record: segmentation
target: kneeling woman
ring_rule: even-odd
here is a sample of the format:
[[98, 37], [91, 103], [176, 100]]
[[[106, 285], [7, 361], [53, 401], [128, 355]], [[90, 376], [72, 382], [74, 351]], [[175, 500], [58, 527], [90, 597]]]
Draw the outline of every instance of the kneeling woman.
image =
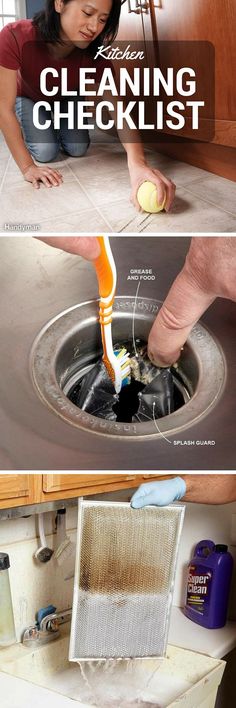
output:
[[[33, 20], [21, 20], [7, 25], [0, 33], [0, 127], [10, 150], [25, 179], [33, 184], [36, 189], [42, 181], [47, 187], [58, 186], [62, 183], [62, 175], [57, 170], [46, 165], [56, 158], [60, 148], [69, 155], [79, 157], [85, 154], [89, 145], [89, 133], [87, 129], [68, 128], [67, 118], [61, 120], [59, 131], [50, 125], [43, 133], [33, 125], [33, 110], [35, 103], [45, 98], [40, 92], [40, 77], [42, 70], [48, 67], [55, 69], [56, 76], [64, 66], [67, 70], [69, 91], [79, 91], [78, 80], [79, 68], [96, 67], [96, 83], [100, 81], [103, 70], [108, 63], [106, 59], [93, 59], [98, 47], [112, 42], [117, 34], [122, 0], [46, 0], [45, 10], [36, 14]], [[138, 188], [143, 181], [150, 180], [156, 184], [158, 199], [162, 202], [167, 194], [165, 209], [169, 209], [173, 200], [175, 188], [172, 182], [164, 177], [159, 171], [148, 168], [141, 143], [133, 143], [132, 139], [125, 142], [124, 146], [126, 151], [131, 182], [133, 202], [138, 209], [138, 204], [136, 196]], [[61, 112], [67, 109], [67, 100], [58, 94], [61, 105]], [[44, 124], [46, 119], [46, 109], [41, 107], [40, 123]], [[76, 115], [78, 104], [75, 100], [74, 109]], [[75, 114], [74, 126], [78, 125]], [[45, 164], [37, 166], [34, 161]], [[57, 85], [54, 78], [53, 85]]]

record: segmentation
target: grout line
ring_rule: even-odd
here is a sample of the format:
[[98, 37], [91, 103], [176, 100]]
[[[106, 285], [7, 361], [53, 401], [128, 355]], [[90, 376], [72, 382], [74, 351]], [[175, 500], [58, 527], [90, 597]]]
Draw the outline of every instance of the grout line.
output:
[[[84, 208], [86, 209], [82, 209], [78, 212], [73, 212], [68, 215], [69, 216], [76, 216], [77, 213], [79, 217], [82, 214], [83, 215], [89, 212], [89, 207]], [[134, 217], [130, 219], [124, 225], [121, 230], [120, 230], [116, 233], [122, 233], [123, 230], [132, 223], [135, 217]], [[138, 226], [140, 226], [150, 219], [150, 215], [146, 215], [143, 219]], [[56, 217], [58, 218], [54, 219], [54, 223], [56, 223], [59, 221], [61, 221], [61, 217]], [[41, 220], [42, 224], [49, 220], [47, 216], [46, 218]], [[122, 200], [117, 200], [119, 201], [114, 203], [116, 204], [123, 203], [123, 198]], [[95, 204], [95, 210], [99, 211], [98, 210]], [[102, 213], [102, 217], [104, 221], [105, 219]], [[113, 234], [117, 232], [112, 230]]]
[[[118, 231], [115, 229], [113, 229], [107, 220], [100, 208], [93, 202], [92, 198], [89, 194], [86, 189], [74, 173], [73, 173], [75, 178], [77, 181], [79, 185], [84, 191], [86, 195], [90, 200], [95, 208], [103, 219], [107, 224], [108, 225], [110, 230], [114, 233], [122, 233], [126, 227], [130, 224], [131, 224], [135, 217], [133, 217]], [[116, 205], [120, 203], [123, 203], [124, 199], [123, 197], [122, 199], [118, 199], [113, 201], [114, 205]], [[144, 223], [148, 218], [149, 220], [150, 215], [145, 216], [145, 214], [143, 219], [140, 223], [140, 225]], [[108, 202], [101, 205], [105, 207], [109, 206]], [[135, 216], [137, 216], [136, 213], [135, 211]]]
[[[191, 178], [187, 180], [187, 182], [186, 183], [182, 183], [176, 186], [182, 187], [185, 187], [185, 184], [193, 184], [197, 182], [202, 182], [204, 179], [204, 181], [210, 179], [210, 177], [212, 174], [212, 172], [210, 176], [206, 171], [205, 175], [207, 176], [203, 177], [205, 176], [199, 177], [201, 176], [196, 177], [191, 180]], [[195, 168], [193, 169], [197, 169], [199, 168]], [[217, 175], [212, 175], [215, 176]], [[177, 182], [176, 183], [177, 185]]]
[[79, 215], [77, 216], [83, 215], [89, 212], [90, 213], [89, 207], [82, 209], [78, 212], [76, 211], [70, 212], [65, 214], [65, 217], [62, 216], [58, 217], [53, 217], [52, 215], [51, 219], [47, 218], [49, 217], [42, 218], [40, 223], [42, 224], [48, 221], [52, 219], [54, 222], [55, 223], [59, 222], [63, 219], [68, 217], [69, 219], [72, 215], [73, 217], [77, 215]]
[[110, 232], [114, 231], [110, 224], [102, 213], [99, 207], [98, 207], [94, 204], [92, 199], [89, 195], [89, 194], [82, 184], [80, 182], [79, 178], [73, 172], [70, 166], [68, 166], [68, 168], [71, 172], [72, 173], [75, 180], [84, 193], [87, 198], [88, 198], [92, 205], [94, 210], [97, 212], [106, 224], [107, 225]]
[[236, 213], [234, 213], [220, 207], [213, 202], [208, 199], [203, 199], [205, 198], [201, 196], [201, 197], [190, 189], [183, 187], [185, 191], [193, 195], [199, 199], [199, 201], [202, 201], [207, 204], [215, 207], [217, 211], [224, 212], [222, 213], [228, 214], [232, 216], [236, 219]]
[[[205, 176], [194, 179], [191, 183], [193, 182], [205, 180], [209, 181], [212, 179], [216, 179], [219, 184], [224, 183], [232, 185], [235, 185], [235, 181], [231, 180], [227, 178], [211, 172], [208, 172], [205, 170], [202, 171], [205, 172]], [[203, 168], [193, 168], [201, 170]], [[186, 164], [188, 163], [183, 163]]]

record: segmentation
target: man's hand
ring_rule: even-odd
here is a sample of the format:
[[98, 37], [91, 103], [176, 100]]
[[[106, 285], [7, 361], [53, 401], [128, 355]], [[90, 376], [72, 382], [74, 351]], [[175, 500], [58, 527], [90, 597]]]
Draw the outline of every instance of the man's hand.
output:
[[236, 301], [236, 237], [193, 237], [184, 267], [174, 282], [160, 311], [150, 331], [148, 343], [148, 353], [151, 361], [158, 366], [167, 366], [174, 363], [179, 357], [181, 349], [194, 325], [217, 297], [222, 297]]
[[90, 261], [96, 259], [100, 254], [100, 248], [99, 243], [96, 237], [35, 237], [51, 246], [65, 251], [72, 254], [80, 256]]
[[159, 171], [155, 169], [149, 168], [145, 162], [135, 162], [128, 162], [131, 184], [132, 189], [131, 200], [136, 208], [140, 211], [141, 209], [137, 199], [137, 193], [139, 188], [144, 181], [150, 181], [156, 185], [158, 203], [162, 204], [166, 195], [166, 200], [164, 208], [167, 213], [170, 210], [175, 196], [175, 184], [169, 180]]
[[180, 500], [186, 494], [186, 483], [182, 477], [176, 477], [174, 478], [146, 483], [141, 485], [131, 498], [131, 507], [135, 509], [139, 509], [148, 505], [165, 506], [177, 500]]
[[185, 502], [191, 502], [203, 504], [224, 504], [236, 501], [236, 474], [219, 475], [197, 474], [186, 474], [179, 476], [164, 479], [166, 480], [155, 481], [143, 484], [136, 490], [131, 499], [131, 507], [135, 509], [142, 508], [148, 505], [160, 506], [164, 506], [183, 498]]

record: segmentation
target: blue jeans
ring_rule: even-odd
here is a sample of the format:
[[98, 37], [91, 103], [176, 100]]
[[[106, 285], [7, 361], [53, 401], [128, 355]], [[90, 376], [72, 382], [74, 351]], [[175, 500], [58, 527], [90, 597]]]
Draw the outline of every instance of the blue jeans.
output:
[[[66, 118], [61, 119], [60, 130], [55, 130], [53, 125], [42, 131], [36, 128], [33, 123], [33, 111], [34, 103], [31, 99], [24, 97], [17, 97], [15, 105], [15, 109], [16, 115], [21, 127], [26, 146], [34, 159], [39, 162], [46, 163], [50, 162], [56, 158], [61, 147], [67, 154], [73, 157], [79, 157], [84, 156], [90, 144], [89, 131], [86, 129], [68, 129], [68, 122]], [[49, 114], [44, 107], [40, 107], [39, 112], [39, 120], [42, 124], [49, 118]], [[67, 111], [67, 100], [61, 100], [61, 111]], [[77, 104], [75, 101], [75, 119], [74, 124], [77, 125]], [[53, 117], [51, 114], [52, 120], [53, 124]]]

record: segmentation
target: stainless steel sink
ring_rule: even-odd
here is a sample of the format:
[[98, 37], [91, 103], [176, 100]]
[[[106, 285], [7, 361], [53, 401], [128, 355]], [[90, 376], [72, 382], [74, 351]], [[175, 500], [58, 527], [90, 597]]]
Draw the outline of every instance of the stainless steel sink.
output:
[[[92, 265], [78, 258], [51, 248], [29, 237], [3, 237], [0, 243], [2, 296], [0, 305], [1, 337], [0, 361], [1, 369], [0, 394], [0, 470], [11, 470], [170, 470], [200, 470], [235, 469], [234, 423], [236, 390], [235, 333], [235, 305], [229, 301], [218, 300], [206, 313], [191, 335], [179, 364], [178, 381], [185, 397], [183, 406], [173, 414], [158, 421], [158, 427], [152, 422], [128, 427], [121, 424], [108, 425], [94, 416], [84, 415], [67, 398], [68, 382], [90, 364], [100, 347], [99, 330], [97, 319], [97, 281]], [[131, 326], [137, 283], [128, 279], [130, 268], [152, 268], [156, 280], [142, 281], [136, 302], [135, 333], [146, 340], [153, 320], [175, 276], [182, 266], [189, 242], [188, 238], [168, 237], [112, 237], [112, 246], [118, 269], [118, 296], [115, 307], [114, 328], [115, 336], [125, 339], [131, 330]]]

